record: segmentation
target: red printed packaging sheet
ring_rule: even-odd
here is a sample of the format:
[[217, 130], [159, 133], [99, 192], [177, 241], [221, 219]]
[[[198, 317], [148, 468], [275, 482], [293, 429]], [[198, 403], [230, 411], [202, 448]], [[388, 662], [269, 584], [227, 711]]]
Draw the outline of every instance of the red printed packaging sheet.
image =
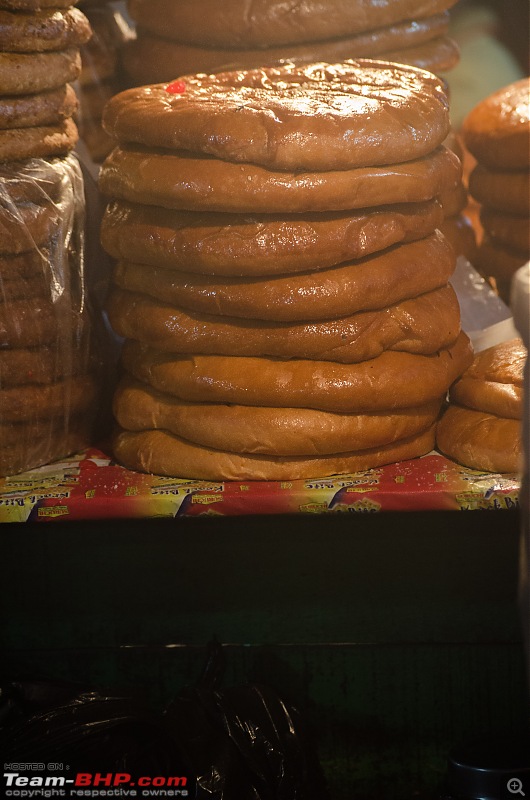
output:
[[282, 482], [238, 481], [210, 482], [161, 477], [130, 471], [118, 465], [100, 449], [90, 449], [80, 454], [29, 472], [0, 480], [0, 522], [44, 522], [120, 518], [152, 518], [284, 514], [372, 513], [384, 511], [486, 510], [509, 509], [518, 507], [520, 482], [518, 476], [485, 473], [465, 468], [436, 453], [370, 470], [323, 479]]

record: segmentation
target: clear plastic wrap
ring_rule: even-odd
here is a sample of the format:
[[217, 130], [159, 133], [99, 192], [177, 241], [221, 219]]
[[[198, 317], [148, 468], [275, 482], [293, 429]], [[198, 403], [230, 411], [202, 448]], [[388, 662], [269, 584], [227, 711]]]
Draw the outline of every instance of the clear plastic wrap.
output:
[[85, 201], [83, 176], [77, 159], [73, 155], [50, 161], [39, 159], [0, 165], [0, 476], [15, 474], [67, 455], [93, 443], [95, 437], [104, 362], [103, 325], [89, 302], [85, 269]]
[[113, 139], [102, 129], [101, 120], [104, 106], [109, 99], [124, 88], [120, 66], [120, 51], [123, 44], [133, 35], [130, 27], [121, 10], [119, 3], [87, 2], [78, 4], [89, 20], [93, 31], [92, 39], [81, 48], [82, 68], [77, 87], [79, 110], [76, 118], [81, 138], [94, 162], [101, 163], [113, 147]]

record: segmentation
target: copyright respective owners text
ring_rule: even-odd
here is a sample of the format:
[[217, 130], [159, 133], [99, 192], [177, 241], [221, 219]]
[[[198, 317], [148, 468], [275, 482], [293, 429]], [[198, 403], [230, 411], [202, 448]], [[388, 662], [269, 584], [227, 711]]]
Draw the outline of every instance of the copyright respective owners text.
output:
[[192, 800], [195, 796], [195, 781], [187, 775], [132, 775], [126, 772], [103, 772], [71, 770], [68, 764], [55, 763], [51, 764], [37, 763], [4, 763], [1, 798], [66, 798], [66, 800], [77, 798], [149, 798], [188, 798]]

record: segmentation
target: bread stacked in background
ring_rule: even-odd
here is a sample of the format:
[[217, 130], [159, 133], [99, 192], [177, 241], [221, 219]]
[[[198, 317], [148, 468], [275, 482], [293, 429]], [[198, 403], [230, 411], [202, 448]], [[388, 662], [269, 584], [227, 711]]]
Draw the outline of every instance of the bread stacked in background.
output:
[[68, 3], [24, 0], [0, 0], [0, 476], [14, 474], [52, 461], [90, 444], [96, 410], [98, 357], [93, 349], [95, 329], [89, 308], [85, 279], [84, 243], [85, 207], [83, 176], [77, 159], [70, 153], [77, 141], [77, 129], [72, 119], [77, 103], [75, 93], [69, 82], [77, 79], [81, 68], [79, 49], [90, 35], [90, 27], [84, 15]]
[[503, 299], [509, 303], [511, 280], [516, 271], [530, 259], [530, 78], [524, 78], [494, 93], [476, 106], [465, 119], [462, 131], [465, 145], [477, 162], [469, 177], [469, 192], [480, 205], [480, 218], [483, 234], [474, 264], [484, 277], [491, 279]]
[[110, 98], [124, 88], [121, 73], [119, 52], [122, 46], [133, 35], [123, 16], [114, 6], [104, 0], [80, 0], [79, 4], [89, 21], [93, 32], [92, 38], [81, 49], [82, 68], [78, 83], [79, 110], [77, 120], [81, 138], [84, 142], [93, 161], [100, 164], [112, 149], [112, 141], [102, 128], [101, 121], [104, 106]]
[[81, 11], [73, 7], [69, 0], [0, 0], [0, 160], [9, 161], [33, 157], [44, 157], [67, 154], [77, 143], [77, 129], [72, 119], [77, 107], [76, 95], [70, 84], [78, 78], [81, 70], [80, 46], [87, 42], [91, 34], [90, 25]]
[[504, 473], [518, 473], [522, 466], [522, 445], [521, 422], [523, 415], [523, 375], [527, 352], [522, 341], [515, 339], [487, 349], [476, 356], [472, 364], [451, 389], [449, 406], [438, 425], [437, 434], [437, 447], [451, 458], [466, 466], [480, 470]]
[[381, 62], [363, 61], [335, 65], [319, 64], [186, 77], [173, 83], [128, 90], [109, 101], [103, 123], [119, 144], [102, 167], [99, 186], [110, 201], [102, 227], [102, 244], [117, 261], [108, 314], [115, 331], [126, 339], [123, 356], [126, 375], [115, 396], [115, 414], [120, 427], [114, 439], [115, 458], [129, 468], [182, 477], [213, 479], [289, 479], [321, 476], [367, 468], [424, 454], [433, 447], [435, 423], [447, 388], [472, 360], [469, 342], [461, 332], [458, 302], [448, 282], [455, 267], [455, 253], [436, 229], [444, 214], [436, 198], [459, 183], [460, 161], [441, 144], [448, 130], [447, 101], [440, 80], [422, 71]]
[[128, 10], [136, 24], [137, 38], [125, 45], [123, 58], [130, 85], [164, 82], [187, 73], [214, 72], [229, 69], [245, 69], [278, 64], [287, 61], [299, 63], [325, 62], [334, 63], [353, 58], [368, 57], [414, 65], [440, 74], [452, 68], [458, 61], [458, 47], [447, 35], [449, 23], [448, 10], [456, 0], [428, 0], [419, 4], [408, 0], [393, 0], [383, 3], [367, 3], [362, 0], [330, 0], [324, 5], [318, 0], [286, 4], [280, 0], [259, 0], [250, 4], [245, 0], [135, 0], [128, 0]]

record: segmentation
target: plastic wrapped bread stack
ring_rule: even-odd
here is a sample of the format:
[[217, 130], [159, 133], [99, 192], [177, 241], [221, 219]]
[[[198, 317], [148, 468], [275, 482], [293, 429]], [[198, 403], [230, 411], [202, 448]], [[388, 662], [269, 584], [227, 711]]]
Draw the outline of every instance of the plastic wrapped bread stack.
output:
[[521, 422], [523, 415], [523, 375], [527, 352], [521, 339], [515, 339], [486, 349], [476, 356], [473, 363], [450, 390], [450, 403], [437, 428], [437, 446], [446, 455], [464, 465], [475, 469], [504, 473], [519, 473], [522, 468], [522, 443]]
[[92, 442], [100, 380], [101, 365], [95, 346], [96, 329], [88, 307], [84, 268], [84, 228], [85, 208], [81, 170], [74, 156], [49, 161], [38, 159], [0, 164], [0, 476], [15, 474], [78, 451]]
[[77, 107], [77, 99], [71, 83], [78, 78], [81, 70], [80, 47], [91, 37], [91, 30], [87, 19], [79, 9], [74, 8], [69, 0], [0, 0], [0, 161], [10, 161], [27, 158], [65, 155], [75, 146], [79, 134], [72, 119]]
[[449, 25], [448, 10], [456, 0], [427, 0], [420, 3], [409, 0], [392, 0], [384, 3], [361, 0], [329, 0], [324, 7], [320, 0], [307, 0], [303, 3], [286, 3], [281, 0], [259, 0], [250, 4], [244, 0], [134, 0], [128, 0], [129, 13], [136, 24], [137, 38], [125, 45], [123, 58], [130, 85], [164, 82], [185, 74], [271, 66], [287, 61], [298, 63], [337, 62], [352, 58], [368, 57], [414, 65], [440, 74], [454, 67], [459, 57], [457, 46], [447, 34]]
[[96, 163], [101, 163], [112, 148], [112, 141], [102, 128], [101, 121], [104, 106], [110, 98], [124, 88], [120, 64], [120, 50], [124, 43], [133, 36], [129, 25], [115, 5], [103, 0], [81, 0], [79, 4], [89, 21], [93, 31], [93, 36], [81, 49], [82, 68], [78, 84], [79, 111], [76, 117], [81, 137], [87, 148], [91, 159]]
[[469, 192], [480, 205], [480, 218], [483, 234], [474, 264], [484, 277], [492, 280], [502, 298], [509, 304], [511, 283], [515, 274], [530, 258], [530, 78], [524, 78], [494, 93], [476, 106], [465, 119], [463, 127], [464, 143], [477, 162], [469, 177]]
[[80, 166], [72, 151], [79, 137], [72, 118], [78, 102], [70, 82], [77, 80], [81, 69], [79, 49], [92, 33], [83, 12], [60, 0], [0, 0], [0, 459], [0, 476], [15, 474], [68, 455], [92, 443], [101, 366], [97, 345], [100, 329], [90, 310], [85, 273], [85, 206], [84, 183]]
[[461, 163], [442, 144], [448, 128], [447, 102], [441, 81], [424, 71], [378, 62], [364, 61], [333, 65], [323, 64], [193, 76], [173, 83], [128, 90], [109, 101], [103, 123], [119, 143], [100, 170], [100, 188], [110, 200], [102, 226], [103, 247], [117, 260], [108, 316], [116, 332], [126, 339], [122, 360], [127, 376], [115, 392], [114, 409], [119, 427], [114, 439], [114, 457], [129, 468], [187, 478], [288, 480], [343, 473], [422, 455], [433, 447], [435, 423], [447, 388], [471, 361], [470, 343], [460, 331], [460, 308], [449, 282], [455, 266], [455, 253], [436, 229], [444, 215], [436, 196], [459, 183]]

